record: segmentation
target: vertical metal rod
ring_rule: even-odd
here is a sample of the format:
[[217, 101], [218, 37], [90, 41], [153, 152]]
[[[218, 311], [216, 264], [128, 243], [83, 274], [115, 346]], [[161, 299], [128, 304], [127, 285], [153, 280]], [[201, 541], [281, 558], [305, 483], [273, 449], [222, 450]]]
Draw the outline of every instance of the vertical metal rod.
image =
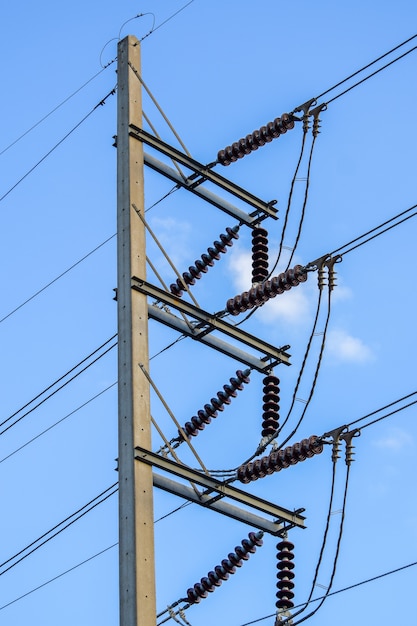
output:
[[117, 284], [118, 316], [118, 328], [119, 442], [118, 446], [119, 494], [119, 562], [120, 592], [120, 626], [155, 626], [156, 619], [153, 510], [153, 491], [152, 466], [134, 461], [134, 448], [139, 445], [151, 450], [150, 390], [148, 381], [140, 369], [140, 363], [148, 370], [148, 323], [147, 300], [145, 295], [131, 289], [131, 276], [146, 276], [145, 227], [133, 208], [133, 203], [139, 211], [144, 212], [143, 149], [142, 143], [129, 136], [129, 124], [133, 123], [141, 128], [142, 116], [141, 86], [130, 66], [140, 72], [140, 48], [138, 40], [131, 35], [119, 42], [118, 53], [117, 184], [118, 278]]

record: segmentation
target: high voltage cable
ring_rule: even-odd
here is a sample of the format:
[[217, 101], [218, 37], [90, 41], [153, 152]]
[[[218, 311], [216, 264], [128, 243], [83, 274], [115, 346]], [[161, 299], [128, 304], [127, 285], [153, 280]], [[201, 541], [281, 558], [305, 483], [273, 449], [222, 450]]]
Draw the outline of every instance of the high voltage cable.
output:
[[328, 94], [330, 92], [356, 76], [370, 67], [379, 61], [388, 56], [417, 37], [417, 33], [411, 37], [390, 50], [374, 60], [353, 73], [349, 76], [339, 82], [316, 97], [317, 100]]
[[101, 100], [62, 138], [34, 165], [6, 192], [0, 197], [0, 202], [4, 200], [17, 186], [21, 183], [44, 161], [79, 127], [101, 106], [103, 106], [108, 98], [116, 92], [115, 88], [114, 88]]
[[[350, 590], [358, 587], [375, 581], [387, 576], [392, 575], [409, 568], [417, 565], [417, 561], [415, 561], [406, 565], [375, 576], [371, 578], [363, 580], [359, 582], [324, 595], [313, 599], [309, 601], [309, 604], [320, 601], [324, 598], [333, 596]], [[276, 616], [276, 613], [275, 613], [250, 621], [240, 625], [241, 626], [251, 626], [251, 625], [259, 622]], [[304, 605], [303, 603], [294, 607], [296, 609]]]
[[[401, 212], [393, 217], [347, 243], [334, 250], [330, 254], [332, 256], [337, 253], [344, 255], [352, 251], [365, 244], [395, 227], [412, 218], [417, 215], [417, 211], [399, 221], [393, 224], [390, 223], [394, 221], [413, 210], [417, 208], [417, 203], [409, 208]], [[379, 232], [376, 231], [389, 224], [391, 224], [389, 227], [385, 228]], [[360, 240], [366, 237], [368, 238], [361, 242]], [[369, 237], [368, 234], [377, 233]], [[351, 245], [358, 242], [355, 246]], [[349, 248], [346, 250], [343, 248]]]
[[62, 101], [56, 106], [48, 113], [23, 133], [0, 152], [0, 157], [22, 139], [47, 119], [60, 108], [76, 95], [90, 83], [96, 78], [106, 69], [113, 63], [118, 59], [113, 59], [108, 63], [99, 71], [91, 77], [84, 83]]
[[[100, 355], [73, 376], [36, 405], [30, 409], [11, 424], [0, 432], [0, 436], [25, 417], [36, 409], [82, 373], [94, 364], [117, 345], [117, 342], [108, 348]], [[55, 381], [29, 402], [0, 423], [0, 428], [12, 419], [36, 400], [75, 370], [83, 363], [105, 346], [113, 339], [115, 339], [116, 334], [98, 348], [62, 376]]]
[[[90, 83], [115, 62], [117, 61], [117, 56], [107, 63], [95, 74], [57, 105], [44, 116], [3, 149], [0, 152], [0, 156], [1, 156], [52, 115], [82, 90]], [[173, 14], [163, 22], [156, 27], [152, 26], [150, 32], [139, 40], [141, 41], [163, 26], [191, 4], [195, 0], [191, 0], [187, 4]], [[123, 23], [119, 31], [119, 41], [122, 28], [129, 22], [137, 18], [149, 15], [155, 15], [152, 13], [141, 13]]]
[[23, 302], [8, 313], [4, 317], [0, 319], [0, 324], [20, 309], [56, 282], [98, 250], [110, 241], [116, 236], [116, 233], [109, 237], [73, 264], [29, 297]]
[[334, 97], [332, 99], [328, 100], [326, 104], [329, 104], [333, 102], [350, 91], [374, 76], [403, 58], [412, 52], [417, 50], [417, 46], [416, 46], [401, 55], [388, 63], [377, 70], [356, 83], [351, 86]]
[[112, 388], [118, 383], [116, 381], [104, 389], [60, 419], [38, 434], [0, 460], [0, 464], [8, 459], [39, 438], [48, 432], [68, 418], [73, 415], [80, 410], [99, 397], [107, 391]]
[[89, 562], [113, 548], [117, 546], [119, 542], [117, 542], [104, 549], [70, 568], [52, 578], [47, 581], [16, 598], [1, 606], [0, 611], [15, 603], [23, 599], [29, 595], [62, 577], [67, 574], [73, 571], [83, 565]]
[[116, 482], [85, 505], [46, 532], [17, 553], [0, 564], [0, 569], [9, 563], [11, 563], [7, 568], [0, 572], [0, 577], [10, 570], [37, 550], [84, 516], [117, 492], [118, 488]]

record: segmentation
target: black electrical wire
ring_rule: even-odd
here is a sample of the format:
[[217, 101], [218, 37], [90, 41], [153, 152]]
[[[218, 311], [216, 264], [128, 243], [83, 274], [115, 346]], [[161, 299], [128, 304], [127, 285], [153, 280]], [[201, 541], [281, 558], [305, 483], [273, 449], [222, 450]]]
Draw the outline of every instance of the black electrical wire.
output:
[[0, 197], [0, 202], [2, 201], [19, 185], [44, 161], [78, 128], [101, 106], [103, 106], [108, 98], [116, 93], [116, 89], [114, 88], [101, 100], [62, 138], [34, 165], [6, 192]]
[[84, 516], [117, 492], [119, 483], [115, 483], [109, 487], [82, 507], [40, 536], [7, 560], [0, 564], [0, 569], [6, 565], [11, 563], [7, 568], [0, 572], [0, 577], [10, 570], [37, 550]]
[[[293, 619], [305, 611], [309, 604], [313, 595], [324, 553], [327, 542], [328, 533], [329, 531], [332, 512], [335, 491], [336, 475], [336, 468], [337, 458], [333, 458], [332, 467], [332, 477], [328, 511], [326, 519], [326, 524], [319, 556], [311, 586], [310, 594], [304, 604], [296, 608], [300, 609], [291, 615], [291, 619]], [[286, 619], [283, 623], [284, 625], [287, 621]]]
[[[117, 341], [101, 354], [83, 368], [82, 369], [43, 399], [37, 404], [21, 416], [17, 418], [14, 422], [5, 428], [0, 432], [0, 436], [14, 426], [24, 418], [31, 413], [66, 386], [81, 374], [88, 369], [115, 347], [117, 345]], [[0, 428], [14, 417], [22, 410], [31, 404], [48, 390], [65, 377], [80, 365], [80, 363], [79, 364], [70, 370], [65, 375], [61, 377], [46, 389], [38, 395], [23, 407], [16, 412], [1, 423]], [[91, 356], [91, 355], [81, 362], [82, 363]], [[92, 353], [92, 354], [96, 353], [98, 349]]]
[[83, 408], [106, 392], [117, 384], [117, 381], [116, 381], [104, 389], [60, 419], [38, 434], [0, 460], [0, 464], [8, 459], [39, 438], [71, 416]]
[[302, 160], [304, 152], [305, 144], [307, 133], [307, 125], [303, 129], [303, 133], [302, 144], [299, 157], [295, 171], [291, 182], [289, 195], [282, 229], [281, 234], [281, 239], [279, 245], [277, 258], [273, 266], [269, 271], [268, 278], [270, 278], [273, 273], [278, 265], [281, 257], [285, 235], [286, 230], [291, 206], [293, 193], [298, 172], [301, 165]]
[[0, 611], [19, 601], [38, 590], [55, 581], [67, 574], [73, 571], [83, 565], [89, 562], [113, 548], [117, 546], [119, 542], [117, 542], [96, 553], [90, 557], [50, 579], [18, 597], [12, 600], [1, 606], [0, 607]]
[[331, 99], [326, 102], [327, 105], [333, 102], [366, 81], [403, 58], [412, 52], [417, 50], [417, 45], [409, 50], [372, 73], [340, 93]]
[[114, 59], [108, 63], [99, 71], [91, 77], [84, 83], [62, 101], [56, 106], [48, 113], [28, 129], [25, 131], [0, 152], [0, 156], [1, 156], [42, 123], [52, 115], [76, 95], [90, 83], [96, 78], [106, 69], [113, 63], [117, 60]]
[[[392, 225], [391, 223], [404, 215], [417, 208], [417, 204], [412, 206], [368, 231], [336, 249], [329, 254], [332, 256], [340, 251], [343, 256], [390, 230], [410, 219], [417, 215], [417, 211], [397, 222]], [[381, 231], [378, 230], [389, 224], [391, 225]], [[364, 241], [359, 241], [365, 238], [367, 237]], [[376, 233], [369, 237], [372, 233]], [[357, 244], [353, 246], [354, 242]], [[349, 248], [346, 251], [345, 248]]]
[[186, 8], [195, 1], [191, 0], [183, 6], [154, 28], [141, 38], [140, 41], [142, 41], [146, 38], [151, 35], [157, 30], [163, 26], [175, 17]]
[[5, 420], [0, 423], [0, 427], [6, 423], [20, 412], [29, 406], [53, 387], [65, 378], [93, 356], [113, 340], [118, 335], [115, 334], [107, 340], [97, 348], [69, 370], [64, 374], [57, 379], [47, 387], [28, 402], [21, 407]]
[[321, 93], [316, 99], [319, 99], [326, 95], [330, 92], [356, 76], [370, 67], [379, 61], [388, 56], [411, 41], [417, 37], [417, 33], [411, 37], [401, 43], [371, 62], [336, 84], [332, 87]]
[[300, 238], [305, 215], [305, 212], [308, 198], [308, 194], [310, 182], [310, 178], [312, 158], [315, 144], [317, 136], [317, 133], [314, 133], [313, 139], [310, 151], [307, 170], [307, 178], [306, 182], [304, 198], [297, 233], [285, 271], [289, 269], [291, 263], [299, 243]]
[[60, 279], [98, 250], [110, 241], [116, 236], [116, 233], [109, 237], [73, 264], [29, 297], [23, 302], [8, 313], [0, 319], [0, 324], [19, 310], [28, 303], [44, 291]]
[[[324, 596], [321, 596], [310, 600], [310, 603], [318, 602], [324, 598], [330, 597], [338, 594], [346, 592], [363, 585], [368, 584], [375, 581], [380, 579], [397, 573], [405, 570], [409, 568], [417, 565], [417, 561], [415, 561], [406, 565], [373, 577], [348, 586], [329, 593]], [[239, 626], [250, 626], [261, 621], [275, 617], [275, 613], [245, 623]], [[301, 604], [294, 607], [295, 609], [300, 608], [298, 607], [303, 605]]]

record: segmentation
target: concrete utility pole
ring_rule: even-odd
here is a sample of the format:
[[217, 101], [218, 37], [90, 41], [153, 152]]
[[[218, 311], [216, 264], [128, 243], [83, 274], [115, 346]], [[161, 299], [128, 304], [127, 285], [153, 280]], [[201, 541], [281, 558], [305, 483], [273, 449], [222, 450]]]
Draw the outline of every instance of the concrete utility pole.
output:
[[148, 315], [146, 295], [131, 289], [131, 276], [146, 277], [145, 228], [134, 207], [140, 212], [144, 211], [143, 144], [129, 136], [130, 124], [142, 127], [141, 85], [133, 70], [140, 72], [140, 48], [138, 40], [129, 35], [118, 44], [118, 113], [117, 136], [117, 186], [118, 276], [117, 289], [118, 313], [119, 462], [119, 530], [120, 626], [156, 626], [152, 469], [150, 465], [135, 462], [134, 453], [135, 445], [151, 450], [150, 413], [150, 395], [149, 384], [139, 365], [143, 365], [148, 372]]

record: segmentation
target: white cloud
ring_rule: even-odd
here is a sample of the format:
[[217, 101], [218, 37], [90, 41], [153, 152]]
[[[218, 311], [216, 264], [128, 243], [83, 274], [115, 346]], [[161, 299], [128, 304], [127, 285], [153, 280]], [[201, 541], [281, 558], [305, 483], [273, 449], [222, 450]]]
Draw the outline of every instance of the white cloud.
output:
[[373, 360], [374, 356], [370, 348], [360, 339], [352, 336], [343, 330], [333, 330], [329, 332], [326, 343], [327, 348], [329, 353], [340, 360], [358, 363], [365, 363]]
[[181, 222], [176, 218], [164, 218], [154, 217], [151, 222], [151, 226], [159, 241], [175, 265], [181, 270], [181, 266], [190, 261], [188, 253], [189, 245], [193, 227], [191, 223], [185, 221]]
[[397, 428], [391, 428], [387, 434], [387, 435], [373, 442], [373, 446], [374, 445], [379, 448], [395, 452], [399, 452], [404, 448], [409, 446], [413, 444], [413, 440], [411, 436], [405, 431], [401, 429]]

